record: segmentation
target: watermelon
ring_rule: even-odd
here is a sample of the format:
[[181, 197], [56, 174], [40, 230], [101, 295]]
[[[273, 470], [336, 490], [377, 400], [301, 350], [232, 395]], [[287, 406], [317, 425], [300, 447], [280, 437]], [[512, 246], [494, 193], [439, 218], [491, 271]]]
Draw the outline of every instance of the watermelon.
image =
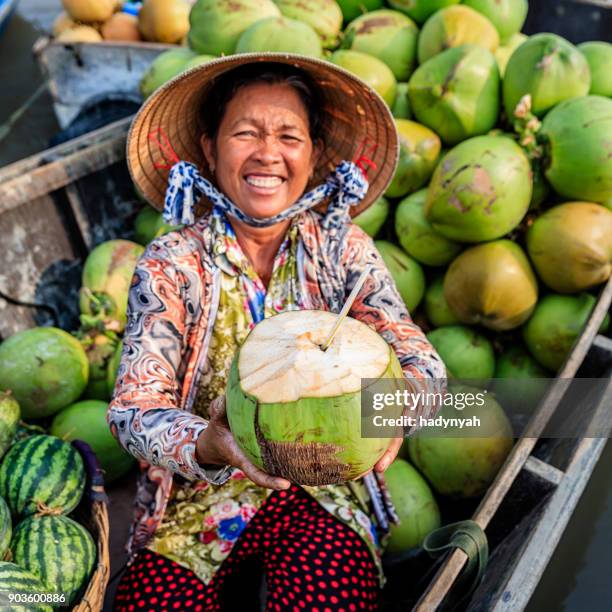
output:
[[15, 400], [10, 391], [6, 392], [0, 392], [0, 459], [11, 445], [16, 434], [21, 412], [18, 402]]
[[46, 512], [50, 510], [60, 510], [64, 513], [69, 513], [77, 506], [82, 496], [85, 484], [85, 474], [83, 462], [79, 453], [69, 443], [52, 436], [42, 435], [34, 435], [18, 442], [9, 450], [0, 467], [0, 494], [6, 501], [14, 518], [23, 518], [37, 512]]
[[65, 595], [66, 599], [64, 605], [71, 606], [78, 601], [91, 575], [96, 559], [96, 548], [93, 538], [83, 526], [68, 517], [49, 515], [45, 516], [30, 516], [17, 525], [11, 543], [11, 549], [14, 561], [38, 577], [45, 585], [47, 591]]
[[12, 526], [10, 510], [5, 500], [0, 496], [0, 559], [4, 558], [5, 553], [9, 546], [12, 533]]
[[[0, 584], [3, 590], [26, 595], [30, 593], [34, 595], [48, 592], [48, 590], [42, 583], [39, 578], [15, 563], [0, 561]], [[23, 606], [18, 605], [6, 606], [4, 609], [11, 612], [52, 612], [53, 608], [51, 606], [43, 604], [28, 604]]]
[[34, 435], [43, 434], [47, 434], [47, 430], [39, 425], [23, 422], [25, 421], [20, 421], [17, 428], [15, 436], [13, 439], [13, 444], [15, 444], [21, 440], [28, 438]]

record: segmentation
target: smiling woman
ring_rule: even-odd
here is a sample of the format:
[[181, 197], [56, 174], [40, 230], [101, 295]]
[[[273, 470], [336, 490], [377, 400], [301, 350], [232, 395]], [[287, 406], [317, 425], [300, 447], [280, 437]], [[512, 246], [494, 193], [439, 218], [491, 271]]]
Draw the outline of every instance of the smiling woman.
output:
[[349, 218], [376, 200], [388, 185], [397, 162], [398, 142], [392, 115], [380, 97], [356, 78], [328, 62], [284, 54], [246, 55], [217, 59], [173, 80], [149, 98], [133, 122], [128, 144], [129, 167], [138, 189], [173, 222], [186, 226], [153, 241], [139, 261], [131, 287], [122, 358], [108, 418], [111, 430], [123, 447], [142, 461], [143, 470], [129, 546], [130, 565], [117, 590], [116, 608], [231, 610], [230, 595], [238, 590], [234, 579], [245, 562], [254, 561], [266, 574], [269, 610], [293, 609], [299, 603], [333, 609], [376, 609], [382, 576], [381, 547], [395, 514], [385, 494], [382, 474], [394, 458], [402, 440], [393, 440], [370, 474], [350, 483], [303, 488], [258, 469], [240, 450], [227, 424], [224, 394], [233, 357], [253, 327], [263, 319], [292, 309], [339, 311], [365, 266], [372, 272], [348, 314], [373, 326], [395, 350], [405, 376], [422, 381], [426, 390], [437, 392], [446, 372], [439, 356], [412, 320], [374, 244]]

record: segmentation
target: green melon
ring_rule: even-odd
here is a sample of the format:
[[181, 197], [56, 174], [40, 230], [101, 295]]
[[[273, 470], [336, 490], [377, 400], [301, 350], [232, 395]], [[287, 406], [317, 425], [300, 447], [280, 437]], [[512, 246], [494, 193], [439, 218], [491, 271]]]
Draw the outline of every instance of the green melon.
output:
[[163, 219], [162, 214], [150, 206], [145, 206], [138, 214], [135, 219], [134, 223], [135, 241], [144, 246], [148, 245], [153, 239], [173, 230], [178, 229], [183, 226], [174, 226], [166, 223]]
[[18, 442], [7, 453], [0, 467], [0, 496], [4, 497], [14, 518], [22, 518], [38, 512], [46, 512], [58, 509], [67, 514], [77, 506], [82, 496], [85, 485], [85, 471], [81, 456], [69, 443], [49, 435], [34, 435]]
[[427, 288], [424, 299], [424, 306], [426, 315], [430, 323], [435, 327], [439, 327], [460, 324], [458, 317], [453, 313], [444, 296], [444, 277], [441, 275], [434, 278]]
[[591, 76], [590, 94], [612, 97], [612, 43], [601, 41], [589, 41], [578, 45], [578, 48], [585, 57], [589, 65]]
[[[9, 547], [12, 535], [12, 522], [10, 510], [5, 500], [0, 496], [0, 559], [3, 559], [6, 552]], [[0, 582], [0, 589], [4, 586], [2, 582]]]
[[[362, 379], [403, 378], [401, 366], [393, 350], [382, 337], [364, 323], [350, 317], [343, 320], [330, 346], [324, 352], [321, 347], [338, 318], [334, 313], [314, 310], [299, 310], [285, 312], [265, 319], [255, 326], [237, 352], [231, 367], [226, 390], [228, 419], [234, 438], [250, 460], [271, 475], [284, 477], [295, 483], [315, 486], [345, 482], [357, 478], [371, 469], [389, 447], [389, 438], [362, 437]], [[400, 416], [402, 407], [389, 408], [390, 417]]]
[[51, 327], [39, 327], [18, 332], [0, 344], [0, 390], [11, 390], [21, 409], [23, 418], [40, 418], [51, 415], [78, 399], [87, 385], [89, 373], [89, 366], [86, 354], [78, 340], [68, 333], [60, 329]]
[[391, 526], [389, 539], [386, 544], [385, 552], [393, 554], [401, 553], [420, 546], [426, 535], [440, 526], [440, 512], [436, 501], [428, 484], [412, 465], [402, 459], [397, 458], [385, 472], [385, 481], [394, 506], [400, 520], [400, 524]]
[[179, 48], [163, 52], [158, 56], [153, 61], [142, 77], [140, 84], [140, 89], [142, 96], [146, 99], [157, 89], [166, 82], [181, 73], [185, 68], [185, 64], [196, 56], [196, 53], [187, 48]]
[[388, 200], [383, 197], [380, 197], [370, 206], [364, 211], [352, 219], [352, 222], [362, 228], [370, 237], [374, 237], [384, 224], [388, 215], [390, 206]]
[[85, 441], [94, 451], [99, 461], [104, 474], [105, 483], [110, 483], [126, 473], [134, 464], [134, 458], [123, 449], [111, 433], [106, 419], [108, 404], [102, 401], [89, 400], [76, 403], [56, 414], [50, 428], [50, 433], [64, 440], [72, 441], [78, 439]]
[[[14, 563], [10, 562], [0, 561], [0, 585], [2, 585], [2, 589], [10, 592], [24, 594], [27, 598], [27, 594], [31, 594], [33, 598], [38, 594], [50, 592], [48, 589], [37, 576]], [[54, 607], [44, 604], [30, 604], [22, 606], [20, 605], [15, 605], [5, 608], [6, 612], [52, 612]]]
[[492, 377], [495, 369], [495, 357], [491, 342], [481, 334], [473, 329], [459, 325], [450, 325], [428, 332], [427, 337], [438, 353], [445, 365], [450, 376], [454, 378], [484, 380]]
[[65, 606], [73, 606], [79, 601], [88, 583], [96, 561], [96, 548], [93, 538], [83, 526], [66, 516], [31, 516], [19, 523], [15, 529], [11, 545], [13, 560], [28, 571], [40, 578], [50, 592], [55, 592], [66, 596]]
[[408, 310], [411, 312], [419, 305], [423, 297], [425, 289], [425, 276], [421, 265], [407, 254], [399, 247], [387, 241], [381, 240], [376, 240], [375, 245], [382, 257]]
[[407, 253], [421, 263], [431, 266], [440, 266], [445, 265], [452, 261], [463, 248], [460, 244], [446, 238], [435, 231], [425, 216], [424, 212], [427, 194], [427, 190], [423, 189], [403, 199], [397, 207], [395, 217], [395, 230], [400, 244]]
[[21, 412], [18, 402], [13, 397], [11, 391], [0, 392], [0, 459], [4, 455], [13, 442], [19, 423]]

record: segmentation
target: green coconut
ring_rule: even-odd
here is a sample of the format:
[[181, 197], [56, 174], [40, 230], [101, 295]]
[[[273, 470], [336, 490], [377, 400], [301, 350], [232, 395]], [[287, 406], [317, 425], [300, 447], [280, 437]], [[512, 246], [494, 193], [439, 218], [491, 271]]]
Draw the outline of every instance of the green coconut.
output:
[[446, 144], [455, 144], [469, 137], [486, 133], [496, 124], [499, 112], [499, 73], [496, 61], [491, 52], [484, 48], [473, 45], [462, 45], [442, 52], [420, 66], [410, 79], [408, 91], [411, 109], [418, 121], [435, 130]]
[[144, 246], [148, 245], [152, 240], [164, 234], [179, 228], [183, 226], [174, 226], [166, 223], [163, 219], [163, 215], [152, 207], [147, 205], [137, 215], [134, 222], [134, 231], [135, 241]]
[[433, 174], [428, 191], [425, 212], [426, 217], [436, 231], [450, 239], [462, 242], [478, 242], [496, 239], [509, 232], [519, 224], [528, 209], [532, 194], [531, 167], [526, 154], [512, 139], [501, 136], [478, 136], [458, 144], [441, 160]]
[[590, 41], [578, 45], [578, 49], [585, 57], [589, 65], [591, 76], [590, 94], [612, 97], [612, 44], [608, 42], [598, 41]]
[[202, 55], [197, 55], [191, 59], [187, 61], [183, 69], [185, 71], [198, 67], [207, 63], [217, 58], [216, 56], [205, 54], [200, 54]]
[[320, 38], [324, 48], [332, 48], [336, 46], [342, 26], [343, 17], [341, 8], [335, 0], [309, 0], [307, 3], [302, 0], [273, 0], [281, 12], [283, 16], [305, 23], [312, 27]]
[[135, 463], [134, 458], [121, 447], [110, 431], [106, 418], [108, 407], [107, 402], [94, 400], [88, 400], [75, 403], [56, 414], [51, 424], [50, 434], [67, 441], [83, 440], [93, 449], [103, 471], [105, 484], [111, 483], [130, 470]]
[[10, 390], [20, 406], [24, 419], [40, 418], [52, 415], [79, 398], [87, 385], [89, 373], [89, 364], [84, 349], [75, 337], [61, 329], [50, 327], [38, 327], [19, 332], [6, 339], [0, 346], [0, 390]]
[[433, 14], [443, 8], [459, 3], [462, 0], [388, 0], [388, 4], [393, 8], [406, 14], [418, 24], [422, 24]]
[[189, 45], [197, 54], [209, 54], [217, 56], [234, 54], [238, 40], [243, 32], [256, 22], [269, 17], [280, 17], [281, 13], [276, 4], [271, 0], [197, 0], [190, 13], [190, 28], [188, 38]]
[[474, 9], [489, 19], [498, 31], [502, 44], [505, 44], [509, 39], [520, 31], [524, 24], [527, 16], [528, 8], [528, 4], [527, 0], [464, 0], [463, 4]]
[[134, 242], [118, 239], [104, 242], [94, 248], [86, 259], [82, 275], [82, 287], [80, 293], [80, 309], [83, 314], [94, 316], [108, 323], [108, 327], [114, 331], [122, 331], [127, 321], [126, 316], [129, 289], [137, 261], [144, 251], [144, 247]]
[[[390, 438], [361, 437], [362, 418], [361, 393], [363, 379], [404, 378], [401, 366], [392, 348], [369, 326], [350, 317], [344, 319], [328, 349], [323, 351], [320, 345], [325, 341], [337, 319], [337, 315], [327, 311], [302, 310], [285, 312], [263, 320], [255, 326], [236, 353], [231, 367], [226, 390], [228, 422], [236, 442], [251, 461], [271, 475], [284, 477], [295, 483], [315, 486], [346, 482], [362, 475], [373, 467], [389, 446]], [[385, 416], [396, 417], [402, 413], [402, 405], [385, 410]]]
[[394, 103], [391, 108], [393, 116], [397, 119], [412, 119], [412, 114], [410, 107], [408, 93], [409, 83], [397, 83], [396, 97]]
[[419, 305], [423, 297], [425, 289], [425, 276], [422, 268], [420, 264], [395, 245], [387, 241], [381, 240], [376, 240], [375, 245], [382, 257], [387, 268], [391, 274], [399, 292], [408, 310], [411, 312]]
[[[484, 406], [467, 406], [459, 412], [454, 406], [443, 406], [439, 415], [448, 418], [476, 418], [480, 420], [479, 432], [483, 432], [481, 436], [460, 437], [462, 431], [457, 428], [428, 427], [425, 431], [416, 433], [408, 442], [409, 456], [412, 462], [426, 478], [437, 493], [454, 498], [465, 499], [482, 495], [493, 481], [513, 446], [513, 434], [511, 425], [502, 408], [490, 394], [484, 394]], [[454, 394], [471, 392], [475, 394], [478, 390], [461, 387], [452, 391]], [[448, 432], [448, 437], [442, 437]]]
[[333, 63], [351, 72], [360, 78], [381, 95], [385, 102], [391, 107], [395, 100], [397, 85], [396, 80], [390, 68], [383, 62], [376, 58], [361, 52], [352, 50], [338, 50], [331, 55], [330, 60]]
[[411, 19], [402, 13], [394, 10], [383, 9], [364, 14], [351, 22], [346, 29], [342, 47], [362, 52], [378, 58], [390, 68], [398, 81], [406, 81], [413, 72], [416, 62], [416, 53], [418, 33], [418, 28]]
[[[18, 402], [13, 396], [12, 392], [10, 391], [0, 391], [0, 460], [13, 442], [17, 431], [21, 415], [21, 410]], [[2, 526], [0, 521], [0, 531]], [[0, 555], [2, 554], [0, 549]]]
[[[582, 331], [596, 303], [596, 298], [589, 293], [581, 293], [576, 295], [566, 295], [550, 294], [543, 297], [538, 303], [531, 317], [523, 328], [523, 338], [530, 352], [539, 363], [553, 372], [558, 372], [568, 356], [573, 345]], [[608, 327], [609, 317], [607, 315], [599, 330], [602, 333]]]
[[88, 383], [83, 395], [86, 399], [105, 400], [109, 399], [107, 379], [107, 370], [110, 361], [115, 352], [119, 339], [117, 333], [101, 328], [89, 328], [83, 325], [75, 334], [85, 351], [89, 364], [89, 374]]
[[499, 46], [494, 53], [498, 66], [501, 78], [503, 78], [508, 61], [513, 53], [521, 44], [527, 40], [528, 36], [521, 33], [516, 33], [506, 43]]
[[573, 293], [593, 287], [607, 280], [612, 272], [612, 212], [601, 205], [587, 202], [569, 202], [549, 209], [538, 217], [530, 227], [527, 234], [527, 250], [538, 274], [547, 286], [559, 293]]
[[499, 35], [493, 24], [485, 17], [468, 6], [460, 5], [443, 8], [427, 20], [420, 33], [418, 44], [418, 61], [422, 64], [439, 53], [447, 49], [470, 43], [483, 47], [492, 52], [496, 50], [500, 43]]
[[495, 364], [495, 358], [492, 344], [485, 336], [473, 329], [460, 325], [449, 325], [434, 330], [427, 333], [427, 337], [438, 353], [445, 365], [450, 377], [462, 379], [475, 379], [482, 380], [491, 378], [494, 374]]
[[352, 221], [367, 233], [370, 237], [374, 237], [385, 223], [389, 212], [390, 206], [388, 200], [383, 197], [380, 197], [370, 206], [364, 211], [352, 219]]
[[538, 297], [538, 288], [537, 281], [526, 255], [519, 245], [509, 240], [497, 240], [470, 247], [462, 252], [450, 265], [445, 275], [444, 286], [444, 295], [451, 309], [462, 322], [468, 324], [479, 324], [496, 331], [503, 331], [513, 329], [524, 323], [534, 310]]
[[427, 318], [433, 327], [440, 327], [459, 324], [461, 322], [452, 311], [444, 296], [444, 277], [441, 275], [435, 277], [427, 287], [424, 298], [424, 307]]
[[398, 457], [385, 472], [385, 480], [390, 497], [400, 520], [399, 525], [391, 525], [389, 538], [384, 551], [388, 554], [399, 554], [420, 546], [425, 536], [440, 526], [441, 520], [438, 505], [428, 484], [415, 468], [406, 461]]
[[427, 189], [423, 189], [402, 200], [397, 207], [395, 217], [395, 229], [400, 245], [409, 255], [421, 263], [431, 266], [441, 266], [450, 263], [462, 249], [462, 245], [446, 238], [435, 231], [425, 216], [424, 212], [427, 193]]
[[441, 146], [440, 139], [436, 133], [428, 128], [411, 120], [401, 119], [396, 119], [395, 123], [397, 128], [400, 145], [399, 161], [394, 176], [385, 193], [389, 198], [401, 197], [418, 189], [427, 183], [433, 172], [439, 157]]
[[497, 357], [495, 373], [495, 378], [509, 378], [513, 379], [530, 378], [548, 378], [548, 371], [538, 364], [536, 360], [520, 345], [514, 345], [507, 348]]
[[612, 156], [609, 151], [612, 140], [612, 99], [600, 96], [586, 96], [564, 101], [549, 112], [543, 120], [539, 138], [545, 144], [544, 171], [546, 178], [557, 193], [568, 198], [578, 200], [605, 203], [610, 201], [612, 192]]
[[191, 50], [186, 48], [178, 48], [161, 53], [151, 64], [142, 77], [140, 84], [140, 90], [143, 98], [147, 98], [158, 88], [165, 83], [185, 70], [186, 63], [198, 55]]
[[321, 40], [312, 27], [305, 23], [284, 17], [270, 17], [257, 21], [242, 33], [236, 45], [235, 53], [274, 52], [285, 52], [321, 58], [323, 54]]
[[364, 13], [382, 8], [384, 3], [383, 0], [337, 0], [338, 4], [340, 7], [345, 21], [350, 21], [356, 18], [360, 15]]
[[527, 94], [531, 95], [531, 111], [539, 116], [566, 99], [586, 95], [589, 91], [591, 80], [589, 66], [585, 58], [575, 46], [565, 39], [552, 33], [540, 33], [530, 37], [514, 51], [507, 64], [503, 81], [503, 101], [507, 116], [513, 119], [515, 109], [521, 98]]
[[116, 380], [117, 377], [121, 359], [123, 346], [123, 342], [119, 341], [114, 353], [108, 364], [107, 371], [107, 384], [108, 396], [112, 398], [114, 391]]

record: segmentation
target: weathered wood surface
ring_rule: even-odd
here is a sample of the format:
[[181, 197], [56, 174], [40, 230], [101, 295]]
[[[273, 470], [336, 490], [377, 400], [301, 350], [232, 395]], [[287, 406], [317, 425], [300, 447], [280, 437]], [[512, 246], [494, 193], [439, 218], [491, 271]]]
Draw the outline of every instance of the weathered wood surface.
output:
[[47, 38], [40, 38], [35, 44], [33, 50], [43, 74], [49, 80], [49, 89], [54, 102], [54, 109], [61, 127], [65, 129], [77, 115], [83, 106], [94, 99], [117, 94], [138, 101], [142, 100], [139, 85], [145, 72], [160, 53], [178, 46], [153, 43], [134, 43], [114, 42], [92, 43], [56, 43]]

